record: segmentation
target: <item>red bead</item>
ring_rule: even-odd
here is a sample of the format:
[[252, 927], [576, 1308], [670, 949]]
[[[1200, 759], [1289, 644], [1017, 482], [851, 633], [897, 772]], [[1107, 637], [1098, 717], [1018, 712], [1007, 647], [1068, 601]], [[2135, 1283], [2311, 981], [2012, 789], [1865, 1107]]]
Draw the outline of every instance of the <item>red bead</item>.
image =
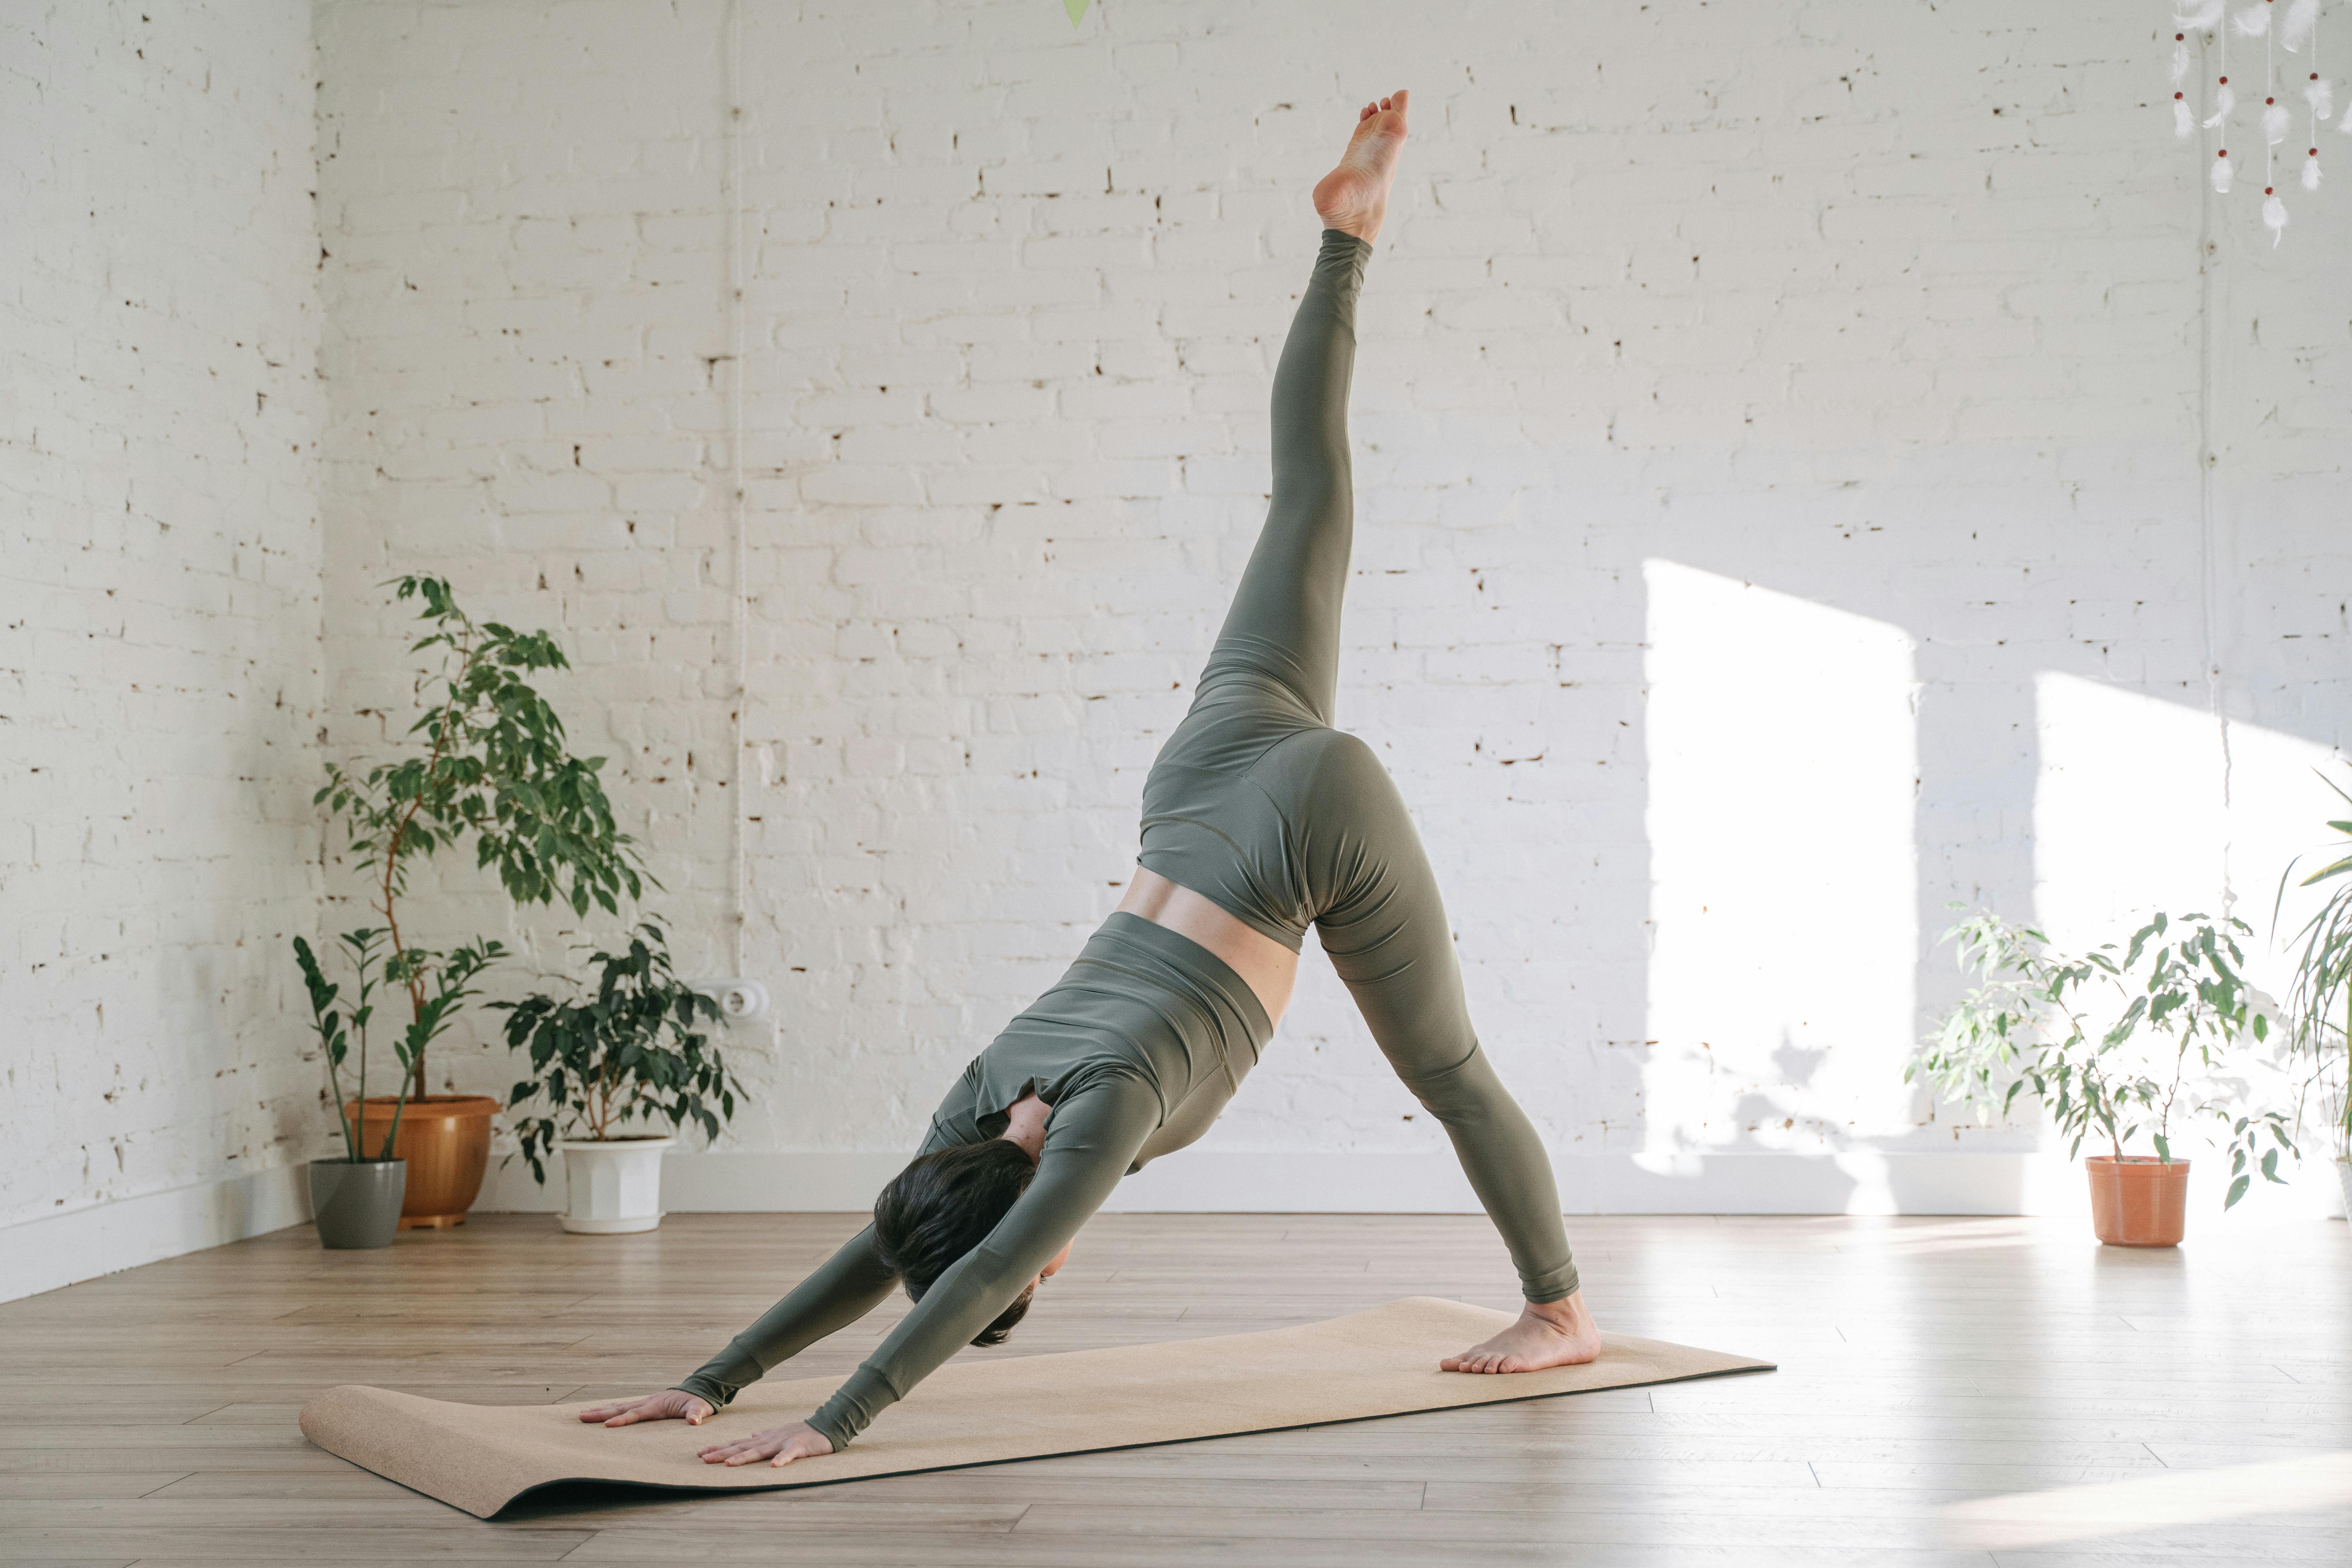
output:
[[2182, 100], [2186, 97], [2184, 93], [2177, 91], [2175, 96], [2177, 100]]
[[2265, 98], [2265, 105], [2275, 104], [2275, 98]]
[[2274, 194], [2274, 187], [2266, 186], [2263, 193], [2267, 195]]
[[2315, 146], [2308, 150], [2308, 155], [2312, 157], [2315, 158], [2317, 154], [2317, 150]]
[[2224, 159], [2228, 156], [2226, 147], [2218, 153], [2217, 156]]
[[2227, 84], [2229, 79], [2225, 75], [2219, 78], [2219, 82], [2223, 85]]

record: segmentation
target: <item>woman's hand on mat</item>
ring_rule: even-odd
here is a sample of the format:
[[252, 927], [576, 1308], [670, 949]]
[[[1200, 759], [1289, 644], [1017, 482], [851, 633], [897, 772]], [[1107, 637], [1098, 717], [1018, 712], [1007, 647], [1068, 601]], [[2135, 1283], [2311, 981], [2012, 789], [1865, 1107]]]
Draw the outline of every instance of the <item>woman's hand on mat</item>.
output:
[[704, 1462], [739, 1466], [767, 1458], [774, 1466], [781, 1467], [801, 1458], [827, 1455], [835, 1451], [829, 1439], [803, 1421], [759, 1432], [730, 1443], [699, 1449], [698, 1456]]
[[648, 1420], [683, 1419], [691, 1425], [699, 1425], [714, 1413], [714, 1407], [702, 1398], [675, 1388], [633, 1400], [610, 1402], [583, 1409], [577, 1418], [584, 1423], [600, 1423], [609, 1427], [619, 1427]]

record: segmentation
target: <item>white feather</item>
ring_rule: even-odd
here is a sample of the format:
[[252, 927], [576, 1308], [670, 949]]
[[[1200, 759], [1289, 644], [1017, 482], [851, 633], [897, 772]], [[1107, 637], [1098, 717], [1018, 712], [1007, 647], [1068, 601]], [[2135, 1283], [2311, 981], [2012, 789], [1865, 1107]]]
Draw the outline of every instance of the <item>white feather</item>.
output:
[[2273, 103], [2264, 110], [2261, 119], [2262, 130], [2267, 142], [2274, 145], [2284, 142], [2289, 129], [2290, 118], [2288, 110], [2283, 106]]
[[2178, 139], [2186, 140], [2194, 135], [2196, 128], [2194, 115], [2184, 101], [2176, 98], [2172, 106], [2175, 111], [2175, 133]]
[[2301, 44], [2311, 37], [2315, 31], [2319, 11], [2319, 0], [2294, 0], [2280, 26], [2280, 42], [2291, 52], [2297, 51]]
[[2314, 192], [2320, 188], [2321, 172], [2318, 158], [2314, 155], [2307, 157], [2301, 174], [2301, 182], [2304, 189]]
[[2270, 30], [2271, 14], [2269, 4], [2253, 5], [2240, 12], [2233, 21], [2240, 35], [2248, 37], [2261, 37]]
[[2288, 221], [2288, 216], [2284, 202], [2273, 194], [2265, 199], [2261, 212], [2264, 226], [2273, 233], [2274, 249], [2283, 237], [2283, 231]]
[[2332, 79], [2320, 78], [2307, 83], [2305, 89], [2305, 95], [2315, 119], [2324, 121], [2333, 114], [2332, 91]]
[[2226, 195], [2230, 191], [2231, 181], [2231, 166], [2227, 154], [2222, 153], [2211, 166], [2210, 179], [2213, 189], [2219, 194]]
[[2189, 52], [2185, 42], [2177, 42], [2172, 58], [2171, 79], [2177, 89], [2184, 82], [2191, 63]]
[[2234, 109], [2235, 98], [2233, 90], [2226, 85], [2221, 85], [2216, 89], [2214, 112], [2202, 122], [2203, 126], [2210, 129], [2222, 124]]
[[2183, 31], [2210, 29], [2221, 18], [2225, 0], [2198, 0], [2193, 8], [2183, 14], [2176, 15], [2173, 19], [2177, 28]]

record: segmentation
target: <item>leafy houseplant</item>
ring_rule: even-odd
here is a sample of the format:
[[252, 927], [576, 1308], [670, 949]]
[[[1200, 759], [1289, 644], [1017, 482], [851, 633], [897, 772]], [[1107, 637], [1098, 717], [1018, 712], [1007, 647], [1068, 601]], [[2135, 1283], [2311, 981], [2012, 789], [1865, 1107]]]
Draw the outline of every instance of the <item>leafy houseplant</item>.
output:
[[[426, 1051], [474, 994], [468, 983], [507, 951], [493, 941], [438, 952], [410, 943], [400, 930], [401, 902], [415, 862], [473, 837], [477, 867], [493, 867], [516, 904], [564, 902], [582, 915], [593, 904], [616, 914], [618, 896], [640, 894], [642, 862], [631, 838], [618, 831], [598, 774], [604, 759], [572, 756], [561, 721], [528, 678], [569, 664], [551, 635], [474, 621], [457, 604], [446, 580], [412, 574], [394, 580], [397, 601], [416, 601], [427, 631], [408, 651], [438, 653], [415, 681], [425, 710], [406, 732], [419, 752], [394, 762], [328, 765], [326, 784], [314, 795], [343, 826], [380, 924], [344, 935], [341, 942], [358, 976], [361, 1002], [352, 1021], [364, 1062], [365, 1023], [378, 984], [405, 996], [409, 1016], [394, 1052], [402, 1073], [396, 1096], [337, 1103], [355, 1151], [367, 1123], [384, 1121], [383, 1150], [417, 1148], [413, 1165], [436, 1180], [409, 1184], [403, 1225], [460, 1223], [480, 1185], [496, 1100], [427, 1096]], [[332, 993], [306, 943], [295, 943], [330, 1059], [339, 1062], [340, 1017], [328, 1026]]]
[[510, 1010], [505, 1030], [509, 1047], [528, 1050], [531, 1075], [514, 1084], [509, 1108], [536, 1100], [541, 1111], [517, 1124], [521, 1153], [542, 1185], [546, 1180], [545, 1158], [558, 1148], [564, 1152], [570, 1190], [563, 1228], [598, 1232], [650, 1229], [658, 1222], [659, 1155], [675, 1142], [666, 1134], [626, 1135], [632, 1121], [681, 1128], [691, 1121], [711, 1139], [733, 1115], [740, 1085], [700, 1026], [720, 1019], [718, 1003], [676, 977], [663, 929], [648, 920], [632, 932], [625, 951], [593, 954], [593, 984], [583, 1000], [560, 1000], [543, 994], [493, 1006]]
[[[2331, 1107], [2329, 1119], [2348, 1213], [2352, 1213], [2352, 854], [2339, 854], [2332, 862], [2302, 879], [2300, 887], [2334, 883], [2326, 900], [2297, 933], [2301, 945], [2288, 998], [2297, 1048], [2312, 1058], [2315, 1079]], [[2352, 820], [2330, 820], [2328, 827], [2352, 840]], [[2283, 876], [2274, 914], [2284, 904], [2287, 879], [2295, 869], [2292, 864]], [[2351, 805], [2352, 796], [2329, 780], [2329, 787]]]
[[[2006, 1115], [2021, 1091], [2030, 1087], [2070, 1140], [2070, 1159], [2095, 1136], [2111, 1151], [2091, 1162], [2095, 1224], [2101, 1223], [2101, 1182], [2162, 1183], [2184, 1192], [2187, 1161], [2175, 1158], [2171, 1141], [2181, 1121], [2213, 1120], [2225, 1129], [2233, 1168], [2223, 1207], [2233, 1206], [2250, 1189], [2253, 1167], [2275, 1183], [2280, 1152], [2294, 1154], [2286, 1112], [2267, 1107], [2239, 1114], [2231, 1092], [2250, 1046], [2269, 1041], [2274, 1007], [2243, 978], [2242, 921], [2156, 915], [2135, 933], [2120, 956], [2112, 942], [2071, 957], [2057, 951], [2042, 932], [1979, 912], [1946, 932], [1979, 987], [1950, 1011], [1906, 1070], [1906, 1081], [1923, 1073], [1945, 1100], [1968, 1102], [1988, 1120]], [[2156, 1152], [2153, 1161], [2126, 1152], [2143, 1132]], [[2155, 1226], [2179, 1240], [2176, 1212]]]
[[[348, 1017], [337, 1008], [341, 988], [327, 980], [307, 941], [293, 938], [349, 1157], [340, 1162], [314, 1162], [311, 1175], [314, 1218], [328, 1247], [387, 1246], [398, 1224], [406, 1187], [405, 1162], [394, 1157], [414, 1064], [430, 1041], [446, 1028], [452, 1013], [473, 993], [468, 982], [505, 951], [496, 941], [456, 949], [445, 955], [428, 954], [427, 1000], [390, 1044], [401, 1070], [384, 1137], [373, 1156], [363, 1144], [361, 1108], [366, 1101], [369, 1031], [374, 1010], [373, 993], [387, 979], [383, 931], [364, 927], [341, 938], [355, 978], [355, 995]], [[355, 1094], [347, 1107], [341, 1077], [357, 1043]], [[362, 1166], [394, 1167], [364, 1172]]]

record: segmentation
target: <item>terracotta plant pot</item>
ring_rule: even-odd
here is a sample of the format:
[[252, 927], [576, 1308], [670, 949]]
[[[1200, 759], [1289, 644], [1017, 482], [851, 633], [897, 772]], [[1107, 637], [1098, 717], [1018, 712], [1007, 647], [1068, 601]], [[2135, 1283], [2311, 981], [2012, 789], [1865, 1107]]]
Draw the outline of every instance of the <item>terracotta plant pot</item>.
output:
[[2153, 1156], [2095, 1156], [2084, 1161], [2090, 1184], [2095, 1235], [2104, 1245], [2165, 1248], [2179, 1245], [2184, 1231], [2189, 1161], [2160, 1162]]
[[[500, 1107], [495, 1099], [478, 1096], [425, 1096], [410, 1100], [401, 1120], [394, 1153], [407, 1165], [406, 1190], [399, 1222], [400, 1229], [448, 1227], [465, 1223], [466, 1212], [478, 1194], [487, 1167], [494, 1116]], [[394, 1116], [395, 1102], [391, 1097], [370, 1097], [365, 1102], [361, 1141], [371, 1157], [378, 1150]]]

